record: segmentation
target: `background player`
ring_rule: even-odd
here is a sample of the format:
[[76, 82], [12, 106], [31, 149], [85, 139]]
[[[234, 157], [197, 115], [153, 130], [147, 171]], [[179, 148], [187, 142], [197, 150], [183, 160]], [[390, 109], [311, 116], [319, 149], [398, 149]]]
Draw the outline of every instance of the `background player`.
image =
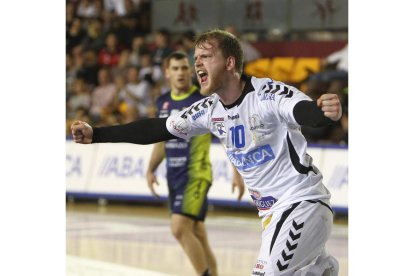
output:
[[[151, 156], [147, 173], [147, 182], [152, 194], [158, 197], [154, 187], [158, 182], [154, 173], [161, 162], [166, 156], [167, 168], [167, 177], [169, 193], [169, 206], [171, 213], [171, 227], [173, 235], [179, 242], [192, 264], [198, 275], [217, 275], [217, 266], [215, 257], [210, 247], [204, 222], [208, 207], [207, 196], [212, 180], [212, 171], [209, 154], [211, 138], [211, 134], [209, 133], [191, 138], [189, 141], [179, 138], [155, 144]], [[165, 61], [166, 68], [165, 75], [171, 87], [171, 91], [159, 97], [156, 102], [159, 118], [166, 118], [171, 114], [176, 113], [189, 106], [193, 103], [204, 98], [196, 86], [192, 84], [192, 70], [187, 53], [177, 51], [170, 54]], [[239, 194], [238, 199], [240, 200], [244, 191], [244, 184], [238, 174], [234, 176], [233, 186], [239, 187]]]
[[211, 96], [201, 100], [167, 119], [160, 118], [143, 120], [125, 125], [92, 129], [88, 124], [78, 121], [72, 125], [72, 133], [76, 143], [125, 142], [145, 144], [174, 139], [178, 137], [186, 139], [198, 135], [211, 132], [218, 137], [225, 148], [230, 161], [237, 167], [259, 211], [263, 226], [262, 241], [259, 257], [251, 275], [337, 275], [338, 269], [337, 261], [326, 251], [325, 244], [329, 237], [333, 221], [333, 215], [329, 203], [330, 194], [322, 182], [322, 175], [312, 163], [312, 159], [306, 152], [306, 141], [300, 131], [300, 125], [315, 126], [325, 125], [341, 119], [342, 111], [338, 96], [334, 94], [324, 94], [315, 102], [294, 87], [266, 78], [242, 77], [243, 55], [240, 44], [236, 37], [225, 31], [213, 30], [200, 35], [195, 43], [195, 67], [202, 94]]

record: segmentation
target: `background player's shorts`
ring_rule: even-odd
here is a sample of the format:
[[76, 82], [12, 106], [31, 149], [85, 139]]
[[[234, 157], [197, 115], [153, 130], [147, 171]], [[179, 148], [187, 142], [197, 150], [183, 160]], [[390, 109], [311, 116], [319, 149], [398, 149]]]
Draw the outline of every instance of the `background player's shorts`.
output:
[[325, 250], [325, 244], [330, 235], [333, 222], [333, 215], [329, 206], [321, 201], [315, 200], [309, 200], [296, 203], [274, 212], [263, 219], [262, 243], [258, 259], [253, 269], [252, 275], [280, 276], [325, 275], [337, 275], [338, 271], [338, 262]]
[[174, 189], [169, 186], [169, 199], [170, 209], [172, 213], [177, 214], [181, 214], [189, 217], [199, 221], [204, 221], [207, 211], [208, 202], [207, 199], [207, 194], [209, 189], [212, 183], [203, 179], [194, 179], [187, 182], [186, 184]]

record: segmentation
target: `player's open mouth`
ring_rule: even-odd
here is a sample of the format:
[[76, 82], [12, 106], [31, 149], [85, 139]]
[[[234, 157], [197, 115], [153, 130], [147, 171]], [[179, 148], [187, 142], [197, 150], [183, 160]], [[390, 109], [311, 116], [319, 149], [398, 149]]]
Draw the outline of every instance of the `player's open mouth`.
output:
[[205, 84], [206, 83], [208, 79], [208, 75], [205, 71], [199, 70], [197, 72], [198, 78], [199, 76], [200, 82], [201, 84]]

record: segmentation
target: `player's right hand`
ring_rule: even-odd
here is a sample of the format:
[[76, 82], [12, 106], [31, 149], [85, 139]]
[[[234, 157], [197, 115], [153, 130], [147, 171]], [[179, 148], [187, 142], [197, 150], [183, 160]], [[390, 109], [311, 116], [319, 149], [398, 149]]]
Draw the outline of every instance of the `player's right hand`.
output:
[[157, 179], [153, 172], [149, 171], [148, 171], [146, 175], [148, 187], [149, 187], [151, 194], [158, 198], [160, 198], [160, 197], [156, 192], [154, 188], [154, 184], [158, 185], [159, 186], [158, 180]]
[[76, 121], [71, 125], [71, 129], [73, 140], [77, 143], [88, 144], [92, 143], [93, 130], [91, 126], [85, 122], [81, 121]]

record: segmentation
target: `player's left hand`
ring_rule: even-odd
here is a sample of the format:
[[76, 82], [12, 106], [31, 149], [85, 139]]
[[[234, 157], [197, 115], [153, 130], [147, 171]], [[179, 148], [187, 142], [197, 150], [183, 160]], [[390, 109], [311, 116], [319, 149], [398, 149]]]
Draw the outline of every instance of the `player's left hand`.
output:
[[334, 121], [337, 121], [341, 118], [342, 114], [342, 109], [341, 104], [339, 98], [337, 94], [323, 94], [317, 100], [317, 105], [321, 108], [324, 113], [324, 115]]

